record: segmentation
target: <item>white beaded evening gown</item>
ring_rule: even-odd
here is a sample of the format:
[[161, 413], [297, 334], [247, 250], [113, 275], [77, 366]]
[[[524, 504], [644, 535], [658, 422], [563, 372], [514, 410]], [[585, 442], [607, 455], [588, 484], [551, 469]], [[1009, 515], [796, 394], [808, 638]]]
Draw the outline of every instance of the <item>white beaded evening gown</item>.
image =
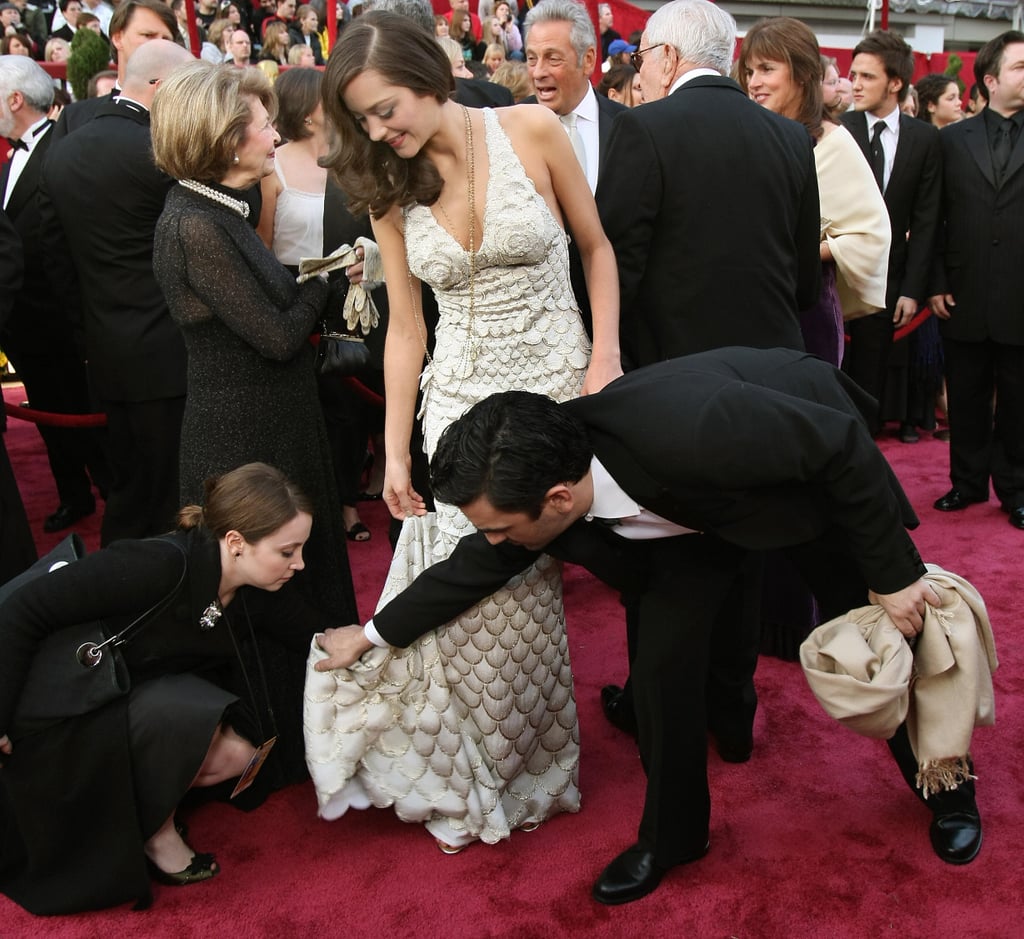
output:
[[[424, 822], [434, 836], [455, 846], [475, 839], [494, 844], [514, 829], [563, 812], [578, 812], [578, 726], [562, 607], [560, 567], [546, 555], [538, 563], [470, 611], [403, 650], [373, 650], [352, 667], [319, 674], [311, 666], [325, 654], [313, 643], [306, 682], [305, 725], [307, 761], [316, 789], [321, 817], [336, 818], [351, 807], [392, 806], [403, 821]], [[440, 313], [433, 360], [422, 377], [425, 448], [431, 455], [442, 430], [478, 401], [499, 390], [524, 389], [564, 400], [579, 394], [591, 351], [568, 279], [567, 238], [526, 175], [493, 110], [483, 110], [490, 167], [482, 236], [476, 262], [472, 324], [469, 320], [469, 254], [438, 223], [427, 206], [414, 206], [405, 215], [409, 269], [436, 291]], [[405, 522], [379, 606], [383, 605], [426, 567], [448, 556], [461, 536], [474, 530], [464, 515], [452, 506], [438, 503], [437, 512]]]

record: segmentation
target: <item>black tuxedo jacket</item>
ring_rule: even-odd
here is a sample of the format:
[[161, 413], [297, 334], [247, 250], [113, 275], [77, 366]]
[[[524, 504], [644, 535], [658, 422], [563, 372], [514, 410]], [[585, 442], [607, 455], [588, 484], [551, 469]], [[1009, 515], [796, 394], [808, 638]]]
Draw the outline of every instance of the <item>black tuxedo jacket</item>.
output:
[[597, 193], [599, 213], [618, 260], [622, 349], [628, 365], [637, 366], [728, 345], [804, 349], [797, 314], [817, 301], [820, 276], [818, 190], [810, 138], [803, 127], [754, 104], [730, 78], [706, 76], [694, 78], [666, 98], [621, 112], [614, 124]]
[[95, 98], [89, 98], [79, 101], [73, 102], [63, 109], [52, 132], [55, 140], [61, 139], [76, 130], [93, 120], [99, 113], [116, 100], [113, 93]]
[[[54, 288], [52, 272], [40, 244], [40, 216], [37, 196], [42, 167], [52, 140], [52, 126], [40, 135], [11, 193], [6, 212], [20, 238], [24, 254], [24, 279], [22, 288], [14, 298], [13, 315], [0, 325], [0, 337], [9, 351], [25, 353], [45, 352], [57, 338], [68, 342], [72, 339], [65, 298]], [[0, 198], [7, 190], [10, 166], [8, 162], [0, 171]]]
[[61, 256], [70, 257], [80, 290], [87, 356], [97, 392], [101, 400], [133, 402], [184, 396], [186, 356], [184, 343], [153, 273], [152, 261], [154, 230], [172, 180], [156, 169], [152, 159], [148, 112], [131, 105], [106, 100], [94, 119], [63, 139], [54, 140], [44, 167], [41, 196], [44, 237], [56, 270]]
[[944, 336], [957, 341], [979, 342], [989, 338], [1000, 344], [1024, 346], [1024, 292], [1021, 288], [1021, 267], [1024, 251], [1024, 132], [1019, 135], [1001, 185], [996, 187], [984, 115], [977, 116], [946, 127], [939, 134], [943, 155], [943, 229], [940, 239], [941, 264], [936, 268], [930, 294], [951, 293], [956, 303], [950, 319], [939, 323]]
[[[0, 330], [2, 330], [14, 307], [14, 300], [23, 282], [24, 260], [21, 240], [16, 229], [4, 210], [0, 209]], [[6, 427], [6, 412], [0, 412], [0, 430]]]
[[511, 106], [515, 103], [511, 91], [503, 86], [487, 81], [476, 79], [469, 79], [456, 77], [456, 88], [454, 100], [465, 106], [478, 108]]
[[[933, 261], [941, 200], [942, 174], [942, 155], [938, 131], [931, 125], [906, 115], [900, 115], [897, 149], [891, 176], [883, 195], [891, 222], [892, 239], [889, 259], [886, 298], [887, 309], [891, 311], [901, 295], [923, 301], [928, 294], [928, 283]], [[847, 111], [839, 118], [853, 136], [870, 164], [871, 158], [867, 119], [865, 112]]]
[[[903, 588], [925, 573], [920, 557], [905, 529], [918, 523], [899, 485], [868, 432], [864, 416], [874, 404], [847, 376], [815, 357], [790, 350], [758, 350], [734, 347], [676, 359], [631, 372], [598, 393], [560, 405], [585, 425], [596, 456], [619, 485], [643, 507], [677, 523], [753, 551], [801, 545], [832, 533], [843, 542], [873, 590], [886, 594]], [[374, 616], [375, 627], [391, 644], [405, 646], [426, 630], [442, 625], [500, 586], [534, 559], [538, 553], [503, 543], [494, 547], [478, 532], [462, 539], [450, 557], [425, 571], [411, 586]], [[549, 554], [581, 564], [617, 589], [642, 587], [642, 574], [630, 559], [635, 545], [601, 525], [580, 520], [544, 549]], [[642, 543], [645, 550], [659, 550], [656, 541]]]

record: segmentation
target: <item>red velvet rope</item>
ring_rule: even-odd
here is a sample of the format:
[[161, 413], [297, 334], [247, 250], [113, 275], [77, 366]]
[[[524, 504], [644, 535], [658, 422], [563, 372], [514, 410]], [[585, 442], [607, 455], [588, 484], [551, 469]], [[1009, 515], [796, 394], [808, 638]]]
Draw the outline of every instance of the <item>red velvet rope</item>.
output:
[[926, 306], [917, 312], [913, 318], [905, 325], [894, 332], [893, 341], [897, 341], [905, 337], [921, 326], [932, 313], [930, 309]]
[[22, 420], [37, 424], [60, 427], [76, 427], [80, 428], [105, 426], [107, 421], [105, 414], [67, 414], [46, 412], [4, 402], [6, 415]]

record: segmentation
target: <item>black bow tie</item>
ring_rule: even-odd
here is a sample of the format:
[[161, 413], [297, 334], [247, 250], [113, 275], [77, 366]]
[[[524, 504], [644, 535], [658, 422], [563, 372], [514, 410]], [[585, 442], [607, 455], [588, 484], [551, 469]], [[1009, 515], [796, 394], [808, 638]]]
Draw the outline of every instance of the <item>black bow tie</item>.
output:
[[28, 151], [28, 147], [24, 140], [7, 138], [7, 141], [14, 151], [21, 150]]

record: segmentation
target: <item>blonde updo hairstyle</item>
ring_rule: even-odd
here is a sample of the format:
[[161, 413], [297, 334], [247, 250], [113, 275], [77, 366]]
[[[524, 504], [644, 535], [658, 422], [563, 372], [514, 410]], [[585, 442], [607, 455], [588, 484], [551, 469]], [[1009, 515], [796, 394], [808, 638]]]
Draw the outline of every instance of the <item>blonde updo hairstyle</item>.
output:
[[221, 181], [231, 169], [235, 153], [243, 140], [252, 117], [251, 103], [255, 99], [262, 103], [273, 121], [276, 111], [276, 99], [269, 81], [260, 70], [252, 68], [231, 68], [197, 60], [177, 69], [161, 84], [154, 98], [151, 114], [151, 126], [154, 161], [159, 168], [175, 179], [191, 179], [206, 183]]

